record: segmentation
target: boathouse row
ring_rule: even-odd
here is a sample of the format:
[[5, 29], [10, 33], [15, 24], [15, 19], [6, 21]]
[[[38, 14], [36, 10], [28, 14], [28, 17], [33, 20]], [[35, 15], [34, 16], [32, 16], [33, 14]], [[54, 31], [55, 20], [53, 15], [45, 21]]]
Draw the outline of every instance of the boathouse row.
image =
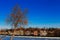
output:
[[59, 32], [60, 34], [60, 29], [48, 29], [40, 28], [42, 29], [38, 28], [17, 28], [15, 31], [15, 33], [14, 30], [14, 29], [2, 30], [0, 30], [0, 34], [2, 35], [6, 35], [4, 34], [8, 35], [12, 35], [13, 33], [14, 32], [15, 35], [18, 36], [53, 36], [51, 37], [56, 36], [60, 36]]

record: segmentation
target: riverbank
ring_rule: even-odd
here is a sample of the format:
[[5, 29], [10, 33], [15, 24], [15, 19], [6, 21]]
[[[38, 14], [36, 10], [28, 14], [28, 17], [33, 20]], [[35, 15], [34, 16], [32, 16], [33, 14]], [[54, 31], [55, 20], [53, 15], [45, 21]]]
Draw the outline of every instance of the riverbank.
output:
[[[60, 37], [43, 37], [31, 36], [15, 36], [13, 37], [24, 38], [40, 38], [45, 39], [43, 38], [50, 39], [60, 39]], [[6, 35], [5, 37], [12, 37], [7, 35]], [[5, 35], [0, 35], [0, 36], [4, 36]]]
[[[39, 37], [33, 36], [35, 37], [31, 36], [14, 36], [14, 38], [12, 39], [17, 40], [60, 40], [60, 37]], [[7, 36], [9, 35], [5, 36], [5, 37], [1, 39], [4, 40], [8, 40], [12, 37], [11, 36]], [[0, 37], [3, 36], [5, 35], [0, 35]]]
[[[29, 36], [13, 36], [16, 37], [27, 38], [43, 38], [54, 39], [60, 39], [60, 37], [41, 37]], [[9, 35], [9, 37], [10, 37], [10, 36]]]

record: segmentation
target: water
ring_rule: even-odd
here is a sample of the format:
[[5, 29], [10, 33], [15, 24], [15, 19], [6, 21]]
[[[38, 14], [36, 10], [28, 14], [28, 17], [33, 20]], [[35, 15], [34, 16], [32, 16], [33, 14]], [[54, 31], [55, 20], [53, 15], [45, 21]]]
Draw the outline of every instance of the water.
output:
[[[12, 40], [60, 40], [60, 39], [56, 39], [52, 38], [54, 39], [50, 38], [31, 38], [19, 37], [14, 37], [14, 39]], [[10, 37], [6, 36], [8, 37], [5, 37], [1, 40], [10, 40]]]

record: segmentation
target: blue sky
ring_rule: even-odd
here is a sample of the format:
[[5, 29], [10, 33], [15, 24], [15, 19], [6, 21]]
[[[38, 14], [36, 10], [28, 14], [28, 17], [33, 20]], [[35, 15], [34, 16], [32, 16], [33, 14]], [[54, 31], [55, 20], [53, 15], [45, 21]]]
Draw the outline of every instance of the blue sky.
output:
[[[48, 27], [46, 26], [50, 27], [50, 26], [54, 27], [60, 27], [60, 0], [0, 0], [0, 28], [11, 28], [9, 27], [11, 26], [7, 27], [7, 23], [6, 25], [5, 20], [8, 14], [10, 14], [10, 13], [15, 5], [18, 4], [22, 10], [22, 11], [26, 8], [28, 8], [28, 15], [27, 13], [28, 17], [28, 26], [32, 26], [37, 27], [35, 26], [41, 27], [39, 26], [44, 27], [44, 26]], [[47, 25], [51, 25], [49, 26]], [[53, 25], [54, 26], [52, 26], [52, 25]], [[56, 25], [57, 26], [55, 26], [55, 25]]]

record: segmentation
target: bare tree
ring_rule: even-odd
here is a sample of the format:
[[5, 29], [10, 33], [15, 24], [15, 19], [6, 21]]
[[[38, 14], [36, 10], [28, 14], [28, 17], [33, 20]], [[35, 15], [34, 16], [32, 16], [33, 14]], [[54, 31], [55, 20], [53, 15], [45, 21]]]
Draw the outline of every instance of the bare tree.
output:
[[12, 13], [10, 15], [7, 19], [7, 23], [12, 24], [10, 25], [14, 26], [14, 31], [12, 36], [10, 40], [13, 40], [14, 33], [17, 27], [22, 27], [23, 25], [27, 25], [27, 19], [26, 12], [27, 14], [27, 9], [23, 10], [25, 11], [23, 13], [20, 8], [18, 7], [20, 6], [15, 6], [13, 9]]

